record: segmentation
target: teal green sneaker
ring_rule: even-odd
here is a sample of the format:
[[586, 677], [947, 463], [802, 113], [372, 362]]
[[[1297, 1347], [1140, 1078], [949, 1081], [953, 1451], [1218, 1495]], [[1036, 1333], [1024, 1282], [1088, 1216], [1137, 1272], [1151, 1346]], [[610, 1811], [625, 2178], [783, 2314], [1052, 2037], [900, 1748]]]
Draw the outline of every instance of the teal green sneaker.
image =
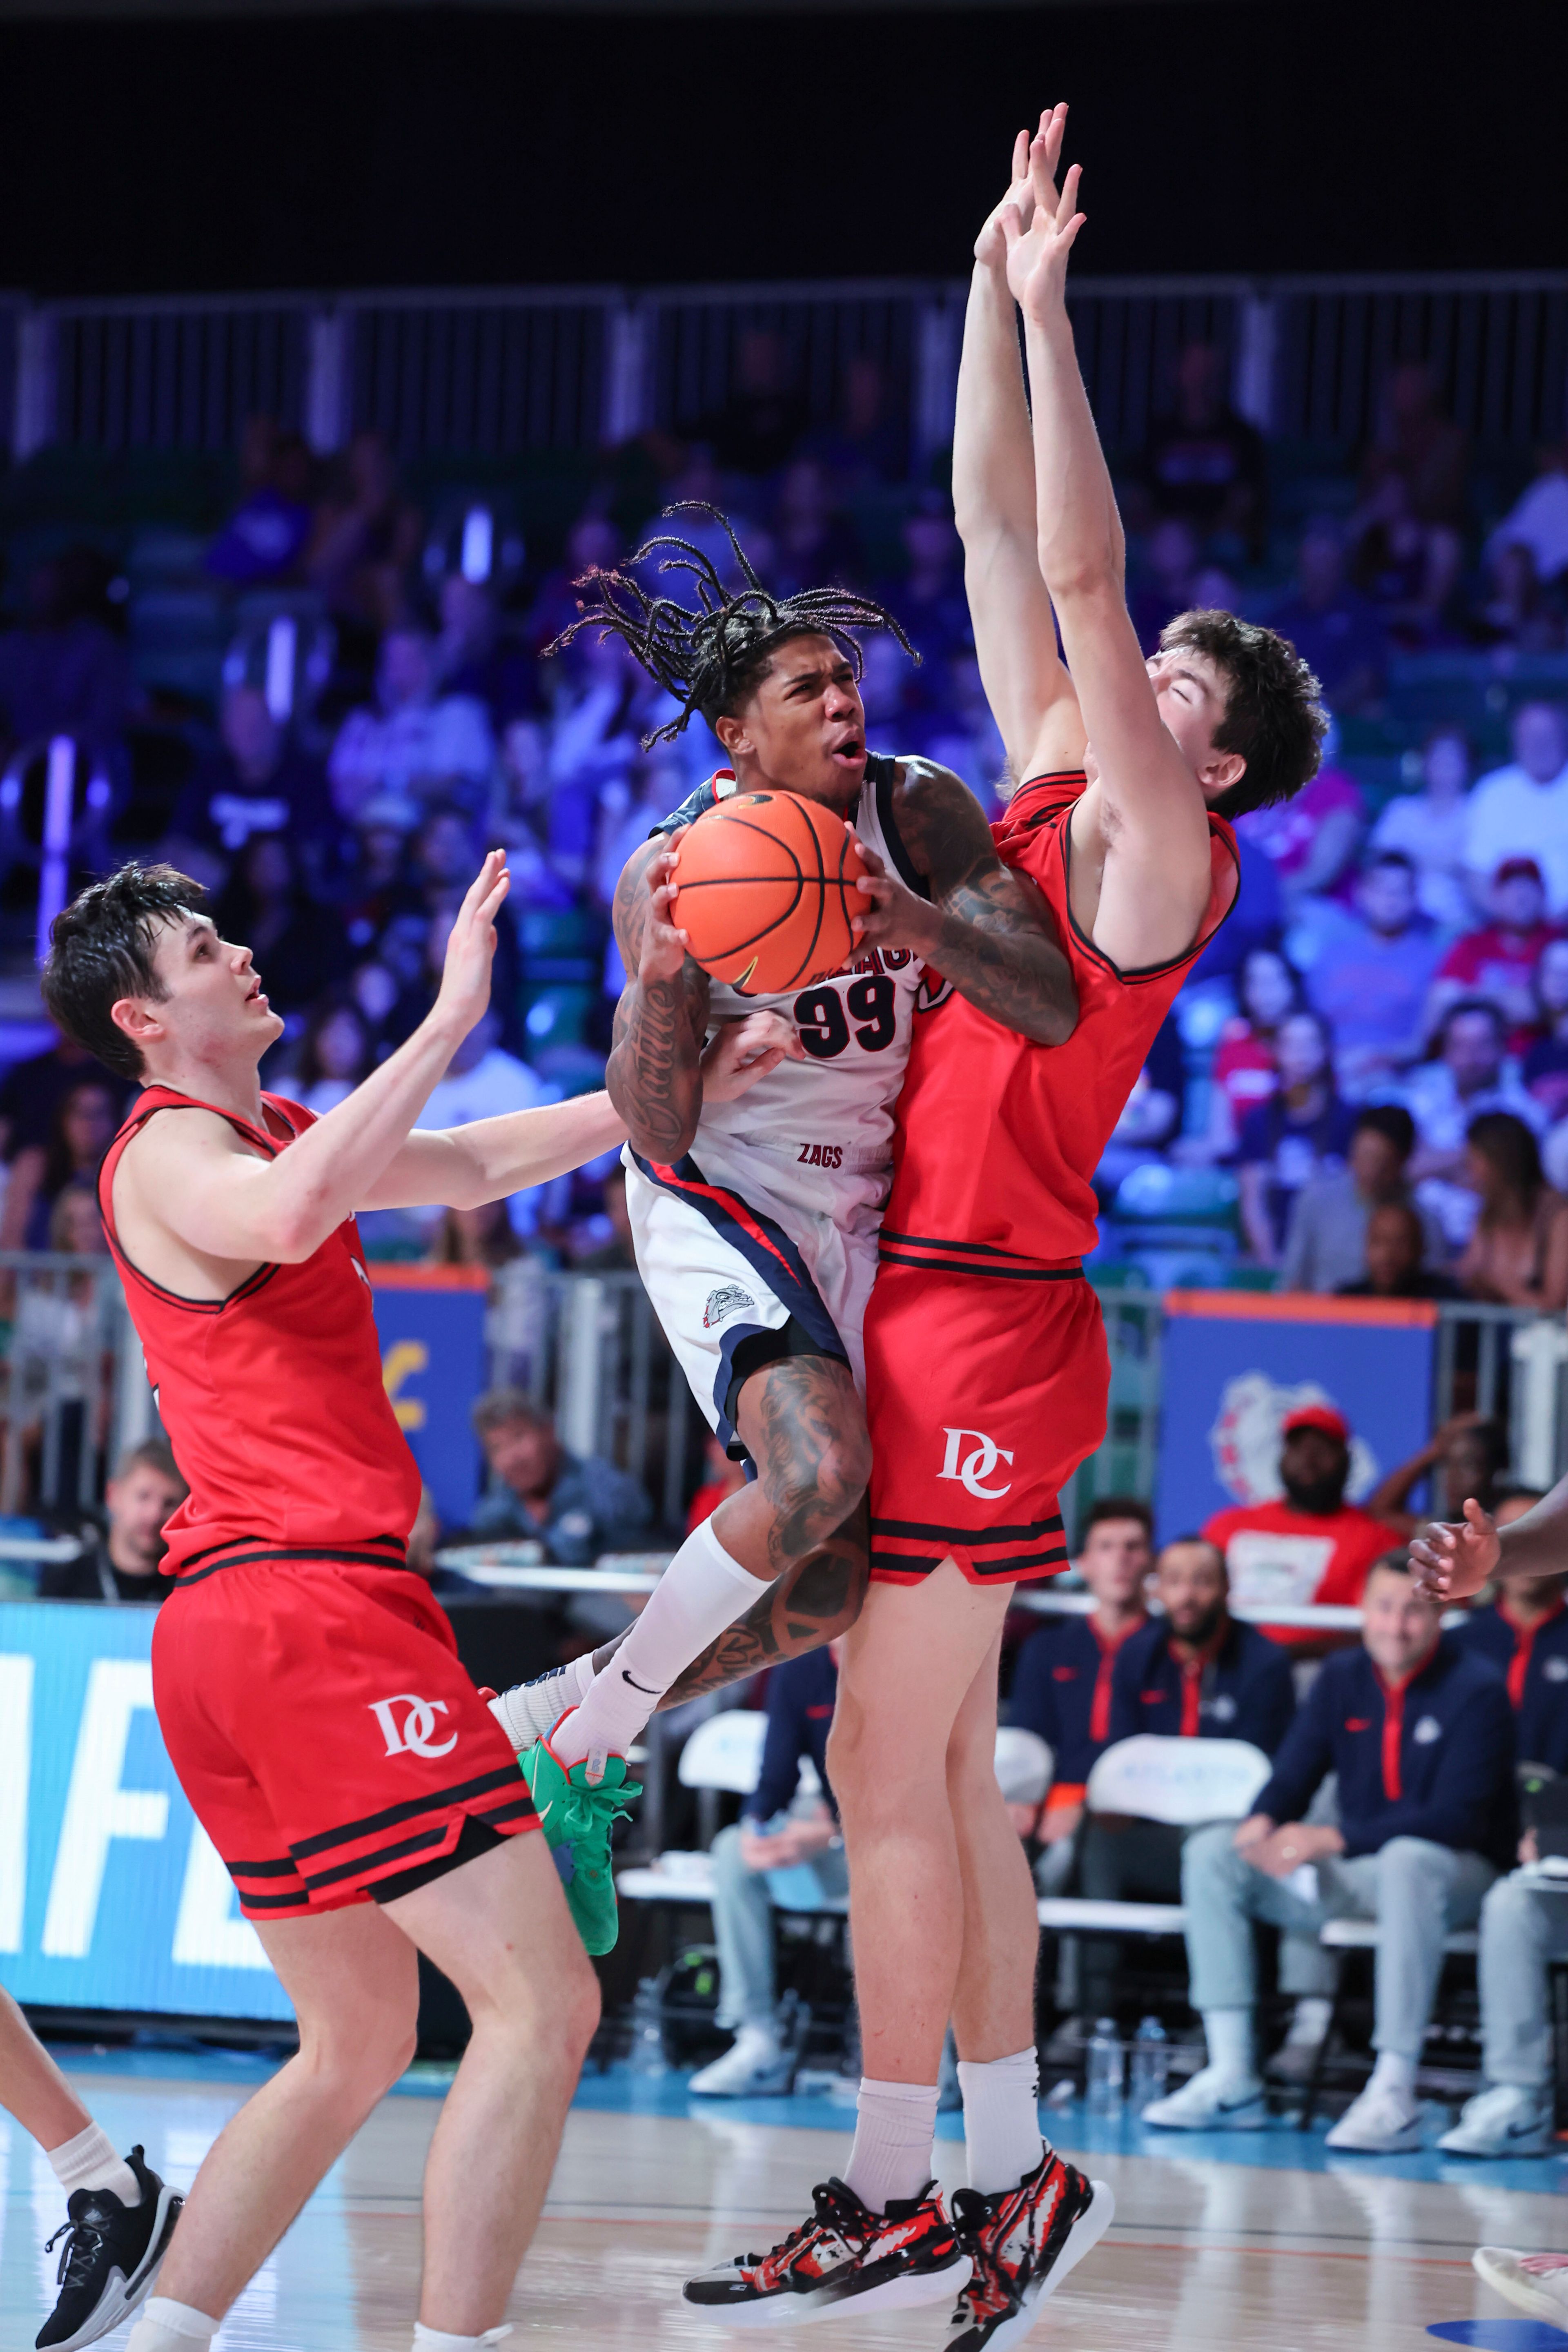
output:
[[518, 1758], [557, 1865], [572, 1915], [588, 1954], [600, 1957], [614, 1948], [619, 1929], [611, 1853], [611, 1835], [616, 1821], [630, 1811], [629, 1801], [642, 1794], [641, 1784], [627, 1782], [626, 1760], [616, 1755], [606, 1758], [603, 1780], [595, 1788], [585, 1784], [585, 1762], [564, 1770], [543, 1739], [538, 1739]]

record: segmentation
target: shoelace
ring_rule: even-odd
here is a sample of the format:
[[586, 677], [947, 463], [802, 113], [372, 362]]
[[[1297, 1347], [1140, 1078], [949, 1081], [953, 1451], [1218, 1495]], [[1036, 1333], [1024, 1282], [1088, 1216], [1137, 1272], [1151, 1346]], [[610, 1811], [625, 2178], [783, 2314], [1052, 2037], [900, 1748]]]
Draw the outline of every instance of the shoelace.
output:
[[608, 1810], [610, 1826], [630, 1812], [630, 1800], [641, 1794], [641, 1783], [623, 1782], [618, 1788], [581, 1788], [567, 1779], [557, 1800], [564, 1817], [565, 1833], [571, 1837], [590, 1827]]
[[814, 2191], [814, 2214], [791, 2231], [765, 2253], [752, 2252], [737, 2260], [737, 2267], [752, 2267], [778, 2257], [803, 2244], [818, 2229], [834, 2228], [842, 2235], [859, 2237], [864, 2233], [855, 2228], [850, 2207], [826, 2185], [819, 2185]]
[[971, 2277], [960, 2290], [952, 2323], [956, 2325], [975, 2315], [984, 2301], [1015, 2301], [1015, 2286], [984, 2242], [984, 2224], [993, 2218], [988, 2203], [974, 2191], [963, 2187], [954, 2192], [952, 2202], [954, 2235], [961, 2249], [971, 2256]]
[[85, 2286], [88, 2283], [91, 2266], [102, 2246], [102, 2231], [91, 2221], [68, 2220], [46, 2241], [44, 2251], [48, 2254], [61, 2236], [68, 2240], [59, 2259], [56, 2282], [58, 2285]]

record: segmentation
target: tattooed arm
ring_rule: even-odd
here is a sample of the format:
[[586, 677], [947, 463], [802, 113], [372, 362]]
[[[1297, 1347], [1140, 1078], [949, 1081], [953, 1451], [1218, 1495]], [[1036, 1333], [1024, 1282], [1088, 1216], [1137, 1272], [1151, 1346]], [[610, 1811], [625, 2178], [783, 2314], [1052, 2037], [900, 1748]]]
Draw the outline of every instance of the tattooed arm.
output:
[[1079, 1012], [1075, 984], [1043, 900], [1032, 885], [1003, 866], [977, 802], [957, 775], [922, 761], [900, 761], [893, 804], [900, 836], [913, 866], [930, 883], [931, 901], [921, 901], [860, 845], [871, 872], [858, 887], [868, 902], [859, 930], [860, 943], [908, 948], [928, 961], [972, 1003], [1004, 1025], [1040, 1044], [1059, 1045], [1073, 1034]]
[[686, 935], [670, 922], [672, 837], [645, 844], [627, 862], [616, 890], [614, 929], [628, 979], [617, 1007], [605, 1082], [612, 1102], [626, 1123], [635, 1152], [666, 1164], [686, 1153], [694, 1139], [702, 1099], [701, 1054], [710, 1000], [707, 977], [686, 953]]
[[[867, 1506], [863, 1501], [840, 1528], [765, 1589], [747, 1614], [731, 1625], [686, 1668], [658, 1704], [664, 1709], [724, 1687], [825, 1645], [845, 1633], [859, 1614], [868, 1579]], [[595, 1653], [595, 1670], [602, 1670], [625, 1634]]]

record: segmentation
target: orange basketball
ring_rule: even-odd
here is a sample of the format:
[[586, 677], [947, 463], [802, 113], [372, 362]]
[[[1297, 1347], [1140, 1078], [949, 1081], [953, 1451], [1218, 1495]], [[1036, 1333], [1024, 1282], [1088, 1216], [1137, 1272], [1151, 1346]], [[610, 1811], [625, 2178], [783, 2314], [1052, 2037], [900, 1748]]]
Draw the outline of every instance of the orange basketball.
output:
[[775, 994], [826, 978], [840, 969], [853, 950], [851, 921], [866, 904], [854, 887], [865, 868], [858, 842], [839, 814], [788, 791], [738, 793], [701, 814], [679, 844], [674, 921], [688, 935], [689, 954], [710, 975], [754, 996]]

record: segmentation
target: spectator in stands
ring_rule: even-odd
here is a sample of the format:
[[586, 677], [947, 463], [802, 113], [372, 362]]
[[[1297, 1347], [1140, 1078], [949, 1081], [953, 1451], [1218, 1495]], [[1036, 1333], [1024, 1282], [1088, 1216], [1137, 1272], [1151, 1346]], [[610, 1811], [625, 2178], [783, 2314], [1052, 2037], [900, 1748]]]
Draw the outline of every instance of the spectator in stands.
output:
[[1568, 940], [1554, 935], [1544, 944], [1533, 974], [1537, 1035], [1524, 1055], [1521, 1074], [1526, 1089], [1553, 1126], [1568, 1115]]
[[1376, 608], [1394, 643], [1405, 651], [1419, 651], [1443, 641], [1445, 617], [1458, 582], [1462, 552], [1460, 531], [1450, 525], [1424, 520], [1414, 509], [1411, 491], [1402, 474], [1389, 473], [1371, 492], [1351, 524], [1354, 549], [1352, 581]]
[[1095, 1604], [1089, 1614], [1052, 1617], [1022, 1645], [1016, 1664], [1007, 1709], [1007, 1721], [1042, 1738], [1053, 1751], [1054, 1771], [1050, 1790], [1032, 1819], [1014, 1821], [1021, 1834], [1033, 1835], [1041, 1848], [1035, 1873], [1042, 1892], [1060, 1892], [1071, 1870], [1073, 1840], [1083, 1820], [1085, 1790], [1091, 1768], [1110, 1740], [1112, 1674], [1123, 1645], [1149, 1620], [1145, 1588], [1152, 1558], [1152, 1516], [1148, 1505], [1136, 1498], [1102, 1496], [1090, 1506], [1083, 1541], [1075, 1566]]
[[[1365, 2090], [1328, 2135], [1331, 2147], [1389, 2154], [1419, 2147], [1424, 2132], [1415, 2082], [1448, 1933], [1475, 1924], [1484, 1895], [1511, 1855], [1513, 1724], [1502, 1677], [1441, 1631], [1439, 1608], [1414, 1587], [1402, 1551], [1381, 1558], [1366, 1580], [1362, 1645], [1327, 1659], [1280, 1749], [1253, 1815], [1237, 1829], [1221, 1822], [1195, 1832], [1186, 1843], [1182, 1874], [1192, 2000], [1203, 2018], [1209, 2063], [1179, 2091], [1143, 2111], [1146, 2124], [1183, 2129], [1258, 2128], [1266, 2119], [1254, 2042], [1257, 1978], [1253, 1920], [1307, 1934], [1342, 1915], [1377, 1920], [1375, 2069]], [[1337, 1774], [1339, 1824], [1308, 1822], [1308, 1810], [1330, 1771]], [[1309, 1864], [1317, 1874], [1310, 1895], [1297, 1874]]]
[[553, 1090], [526, 1064], [500, 1046], [500, 1018], [492, 1004], [458, 1047], [416, 1122], [417, 1127], [440, 1129], [534, 1107], [557, 1098]]
[[98, 548], [76, 545], [36, 567], [28, 581], [26, 623], [0, 635], [0, 736], [21, 746], [68, 733], [93, 751], [107, 752], [117, 744], [136, 697], [121, 630], [122, 606], [114, 600], [115, 567]]
[[[711, 1848], [713, 1926], [720, 1969], [719, 2027], [735, 2035], [730, 2050], [693, 2076], [689, 2089], [706, 2096], [752, 2096], [787, 2091], [794, 2074], [795, 2055], [780, 2046], [775, 1981], [773, 1903], [766, 1874], [776, 1869], [809, 1869], [820, 1901], [842, 1905], [849, 1890], [844, 1845], [826, 1776], [826, 1748], [836, 1706], [839, 1642], [773, 1668], [767, 1683], [765, 1736], [758, 1787], [743, 1802], [740, 1822], [721, 1832]], [[798, 1785], [805, 1762], [814, 1769], [821, 1794], [804, 1796]]]
[[765, 576], [774, 593], [789, 594], [828, 581], [842, 581], [856, 574], [858, 552], [854, 533], [837, 507], [831, 482], [822, 466], [809, 457], [798, 457], [788, 467], [780, 484], [773, 516], [773, 557]]
[[1473, 1118], [1467, 1130], [1465, 1181], [1481, 1203], [1469, 1240], [1455, 1271], [1463, 1291], [1472, 1298], [1560, 1314], [1568, 1303], [1568, 1199], [1546, 1183], [1536, 1137], [1521, 1119], [1507, 1112], [1489, 1112]]
[[291, 837], [283, 832], [253, 835], [237, 859], [232, 877], [213, 908], [214, 919], [221, 937], [248, 945], [273, 1009], [285, 1015], [304, 1014], [325, 990], [347, 978], [349, 953], [340, 928], [310, 901], [299, 877]]
[[542, 655], [577, 616], [581, 593], [574, 583], [593, 568], [614, 569], [625, 551], [621, 534], [595, 499], [574, 522], [567, 532], [562, 562], [544, 576], [523, 631], [525, 646], [536, 655]]
[[1500, 862], [1489, 887], [1490, 923], [1465, 933], [1449, 949], [1439, 964], [1432, 992], [1429, 1021], [1434, 1025], [1449, 1005], [1462, 998], [1484, 998], [1496, 1005], [1510, 1028], [1510, 1051], [1519, 1053], [1529, 1047], [1538, 1014], [1533, 976], [1542, 952], [1560, 932], [1546, 920], [1544, 879], [1536, 857], [1516, 854]]
[[935, 675], [956, 651], [971, 643], [971, 628], [963, 579], [962, 552], [949, 499], [938, 490], [924, 491], [902, 526], [901, 540], [908, 565], [904, 579], [888, 587], [886, 594], [911, 639]]
[[603, 1219], [609, 1228], [605, 1239], [574, 1260], [577, 1272], [595, 1274], [635, 1272], [636, 1261], [626, 1195], [626, 1171], [618, 1160], [614, 1162], [602, 1181]]
[[304, 751], [273, 716], [261, 688], [243, 683], [225, 688], [219, 707], [219, 747], [198, 758], [178, 801], [161, 854], [216, 896], [230, 878], [235, 862], [257, 835], [287, 835], [310, 893], [322, 899], [337, 887], [344, 855], [343, 836], [320, 762]]
[[426, 1263], [439, 1266], [462, 1266], [493, 1271], [523, 1255], [523, 1247], [510, 1223], [504, 1199], [470, 1209], [446, 1208], [440, 1213]]
[[1531, 654], [1553, 654], [1562, 650], [1565, 635], [1564, 617], [1559, 602], [1543, 588], [1531, 547], [1515, 542], [1494, 549], [1489, 555], [1487, 592], [1469, 614], [1472, 631], [1484, 644], [1500, 644]]
[[1248, 1248], [1259, 1265], [1278, 1265], [1294, 1201], [1314, 1174], [1343, 1162], [1354, 1127], [1354, 1114], [1333, 1089], [1331, 1032], [1320, 1014], [1302, 1009], [1281, 1021], [1276, 1040], [1279, 1084], [1274, 1095], [1242, 1119], [1238, 1141], [1242, 1226]]
[[[931, 679], [938, 704], [915, 722], [920, 751], [928, 758], [952, 770], [968, 784], [989, 819], [998, 816], [1008, 792], [1006, 753], [985, 694], [975, 653], [968, 646], [959, 646], [950, 653], [943, 674]], [[891, 641], [875, 636], [868, 640], [868, 655], [872, 646]]]
[[353, 631], [371, 636], [397, 628], [405, 619], [408, 578], [418, 551], [422, 530], [421, 515], [400, 493], [395, 459], [382, 434], [363, 430], [351, 442], [344, 460], [342, 487], [324, 500], [305, 565], [310, 575], [321, 589], [334, 618]]
[[1308, 522], [1298, 551], [1296, 589], [1268, 610], [1268, 623], [1290, 640], [1318, 677], [1331, 708], [1343, 714], [1359, 713], [1373, 708], [1381, 695], [1389, 650], [1385, 630], [1375, 607], [1346, 581], [1343, 531], [1335, 519], [1321, 516]]
[[1238, 821], [1238, 834], [1246, 845], [1262, 852], [1271, 864], [1289, 913], [1298, 916], [1319, 899], [1343, 894], [1366, 824], [1365, 800], [1353, 778], [1338, 764], [1338, 728], [1331, 723], [1324, 740], [1322, 762], [1314, 777], [1289, 802], [1248, 811]]
[[807, 419], [805, 404], [793, 381], [789, 352], [783, 334], [767, 327], [742, 328], [735, 341], [731, 390], [724, 406], [700, 424], [695, 438], [709, 446], [721, 468], [752, 476], [771, 475], [785, 463], [803, 436]]
[[[1254, 1612], [1279, 1606], [1357, 1605], [1370, 1565], [1388, 1548], [1391, 1529], [1369, 1511], [1345, 1499], [1352, 1465], [1350, 1425], [1335, 1407], [1310, 1402], [1289, 1410], [1281, 1423], [1280, 1499], [1240, 1504], [1215, 1514], [1204, 1528], [1204, 1537], [1220, 1549], [1228, 1571], [1231, 1592], [1237, 1605]], [[1299, 1649], [1314, 1645], [1310, 1628], [1280, 1635]]]
[[1319, 953], [1308, 971], [1307, 990], [1313, 1005], [1331, 1025], [1337, 1045], [1336, 1071], [1342, 1090], [1356, 1098], [1418, 1057], [1426, 1034], [1428, 1001], [1443, 950], [1434, 928], [1419, 911], [1415, 869], [1404, 852], [1385, 849], [1370, 856], [1356, 884], [1356, 912], [1335, 913], [1321, 929]]
[[[1243, 1739], [1274, 1754], [1291, 1720], [1295, 1706], [1289, 1655], [1264, 1634], [1230, 1618], [1224, 1559], [1215, 1545], [1198, 1538], [1183, 1538], [1166, 1545], [1159, 1555], [1154, 1594], [1163, 1612], [1133, 1633], [1119, 1651], [1112, 1672], [1107, 1745], [1140, 1735]], [[1079, 1839], [1079, 1892], [1089, 1901], [1180, 1901], [1183, 1846], [1189, 1832], [1170, 1823], [1097, 1812], [1087, 1817]], [[1114, 2010], [1117, 1948], [1111, 1940], [1087, 1939], [1081, 1955], [1081, 2007], [1084, 2017], [1094, 2018]]]
[[1211, 345], [1194, 342], [1184, 347], [1177, 359], [1174, 409], [1153, 423], [1140, 469], [1155, 515], [1184, 519], [1205, 536], [1222, 532], [1238, 541], [1255, 557], [1263, 545], [1268, 465], [1262, 438], [1255, 426], [1236, 413], [1226, 397], [1226, 354]]
[[440, 593], [440, 628], [434, 650], [435, 675], [442, 695], [480, 703], [496, 735], [534, 709], [539, 699], [535, 666], [521, 645], [502, 635], [493, 592], [485, 583], [468, 580], [459, 572], [452, 572], [442, 582]]
[[1423, 1213], [1413, 1204], [1392, 1202], [1374, 1207], [1368, 1217], [1363, 1271], [1358, 1279], [1335, 1286], [1336, 1295], [1345, 1298], [1437, 1299], [1458, 1297], [1460, 1289], [1452, 1276], [1427, 1264], [1428, 1237]]
[[124, 1081], [73, 1041], [58, 1034], [46, 1051], [14, 1063], [0, 1085], [0, 1150], [12, 1160], [20, 1151], [36, 1148], [47, 1150], [54, 1134], [57, 1114], [66, 1097], [87, 1078], [109, 1088], [114, 1099], [117, 1126], [132, 1092]]
[[1392, 371], [1384, 388], [1378, 432], [1363, 459], [1361, 488], [1364, 501], [1390, 479], [1397, 479], [1407, 491], [1410, 511], [1422, 523], [1462, 532], [1467, 521], [1468, 446], [1463, 430], [1444, 413], [1433, 371], [1426, 362], [1405, 362]]
[[1468, 803], [1465, 859], [1475, 904], [1484, 908], [1489, 881], [1503, 860], [1514, 856], [1535, 857], [1545, 877], [1549, 912], [1555, 918], [1568, 913], [1568, 726], [1559, 705], [1537, 699], [1521, 703], [1510, 724], [1513, 761], [1481, 777]]
[[174, 1588], [158, 1571], [165, 1549], [161, 1529], [188, 1492], [165, 1440], [147, 1439], [123, 1452], [105, 1486], [103, 1525], [90, 1522], [80, 1530], [84, 1548], [78, 1559], [46, 1565], [39, 1573], [39, 1599], [109, 1602], [161, 1602]]
[[505, 1388], [486, 1391], [472, 1407], [472, 1420], [489, 1464], [492, 1485], [475, 1509], [472, 1530], [476, 1538], [498, 1540], [538, 1539], [551, 1560], [566, 1565], [589, 1566], [604, 1553], [644, 1549], [650, 1539], [653, 1514], [648, 1499], [637, 1482], [602, 1458], [572, 1456], [560, 1444], [551, 1416], [521, 1390]]
[[[631, 771], [625, 798], [605, 795], [603, 806], [605, 820], [594, 868], [593, 887], [595, 899], [606, 912], [613, 907], [615, 889], [626, 861], [666, 817], [678, 808], [692, 788], [689, 760], [682, 750], [674, 745], [656, 745], [649, 752], [640, 755]], [[624, 982], [617, 982], [616, 994]]]
[[1161, 632], [1173, 616], [1199, 605], [1194, 585], [1201, 551], [1199, 540], [1191, 522], [1174, 514], [1158, 521], [1149, 537], [1145, 556], [1146, 579], [1133, 590], [1129, 601], [1133, 625], [1146, 656], [1158, 651]]
[[1537, 577], [1545, 583], [1558, 581], [1568, 569], [1568, 441], [1544, 449], [1539, 454], [1537, 475], [1491, 534], [1486, 546], [1489, 558], [1512, 545], [1529, 551]]
[[[1437, 2142], [1445, 2154], [1490, 2158], [1552, 2155], [1562, 2148], [1555, 2128], [1552, 2032], [1549, 2020], [1550, 1967], [1568, 1957], [1568, 1913], [1556, 1888], [1533, 1883], [1533, 1868], [1541, 1859], [1535, 1829], [1527, 1828], [1519, 1846], [1519, 1867], [1490, 1890], [1481, 1909], [1479, 1972], [1482, 2013], [1483, 2090], [1466, 2103], [1458, 2125]], [[1453, 1637], [1459, 1645], [1486, 1658], [1505, 1675], [1516, 1718], [1516, 1744], [1521, 1764], [1540, 1765], [1560, 1779], [1568, 1772], [1568, 1580], [1567, 1577], [1546, 1580], [1498, 1579], [1496, 1601], [1473, 1612]], [[1498, 1525], [1510, 1524], [1543, 1498], [1539, 1490], [1516, 1488], [1496, 1506]]]
[[287, 1091], [319, 1118], [338, 1106], [369, 1073], [372, 1064], [371, 1037], [363, 1016], [351, 994], [332, 990], [317, 1001], [306, 1023], [298, 1058]]
[[90, 1188], [121, 1121], [121, 1097], [109, 1081], [89, 1076], [78, 1080], [58, 1102], [47, 1144], [28, 1143], [17, 1151], [13, 1161], [0, 1220], [0, 1248], [41, 1250], [48, 1248], [50, 1220], [57, 1202], [73, 1184]]
[[[1296, 1197], [1279, 1274], [1282, 1290], [1331, 1293], [1359, 1282], [1367, 1267], [1370, 1223], [1384, 1207], [1415, 1210], [1406, 1173], [1415, 1138], [1411, 1114], [1396, 1104], [1366, 1106], [1356, 1114], [1345, 1166], [1313, 1177]], [[1444, 1254], [1441, 1229], [1435, 1219], [1418, 1219], [1417, 1263], [1427, 1254], [1440, 1263]]]
[[312, 465], [309, 448], [299, 433], [280, 429], [273, 419], [256, 415], [246, 422], [241, 452], [242, 495], [238, 505], [208, 550], [205, 561], [207, 572], [240, 589], [283, 583], [297, 575], [314, 526], [310, 498]]
[[1096, 1186], [1106, 1198], [1137, 1167], [1160, 1160], [1181, 1128], [1185, 1088], [1184, 1056], [1180, 1032], [1173, 1015], [1169, 1013], [1158, 1031], [1096, 1170]]
[[1373, 851], [1401, 851], [1411, 859], [1417, 875], [1417, 898], [1423, 912], [1447, 932], [1468, 927], [1475, 908], [1467, 883], [1466, 847], [1468, 823], [1468, 794], [1471, 764], [1470, 747], [1463, 728], [1444, 722], [1429, 730], [1421, 756], [1423, 788], [1419, 793], [1402, 793], [1386, 803], [1372, 832]]
[[833, 425], [807, 433], [801, 446], [827, 467], [841, 494], [903, 479], [908, 470], [908, 436], [889, 399], [886, 373], [880, 362], [868, 352], [851, 357], [845, 368], [839, 416]]
[[1516, 1066], [1507, 1055], [1505, 1026], [1496, 1007], [1484, 999], [1462, 999], [1449, 1007], [1438, 1026], [1433, 1057], [1410, 1073], [1397, 1091], [1416, 1123], [1417, 1148], [1411, 1165], [1419, 1201], [1437, 1217], [1451, 1250], [1463, 1250], [1478, 1214], [1478, 1194], [1465, 1182], [1467, 1131], [1471, 1120], [1487, 1111], [1506, 1110], [1523, 1119], [1538, 1134], [1545, 1129], [1544, 1114], [1521, 1086]]
[[1280, 949], [1261, 944], [1249, 949], [1239, 965], [1237, 984], [1237, 1012], [1224, 1023], [1211, 1066], [1208, 1122], [1201, 1156], [1217, 1160], [1229, 1159], [1236, 1151], [1240, 1124], [1250, 1112], [1271, 1098], [1279, 1085], [1275, 1044], [1281, 1021], [1304, 1005], [1300, 980]]
[[[1500, 1423], [1478, 1412], [1454, 1413], [1418, 1452], [1390, 1472], [1369, 1498], [1369, 1507], [1404, 1538], [1414, 1535], [1426, 1517], [1462, 1520], [1465, 1500], [1472, 1497], [1489, 1511], [1495, 1507], [1499, 1479], [1508, 1459], [1506, 1433]], [[1430, 1512], [1414, 1515], [1405, 1507], [1416, 1486], [1435, 1473], [1440, 1473]]]
[[468, 696], [437, 695], [433, 644], [424, 630], [402, 625], [389, 631], [383, 644], [377, 673], [377, 708], [353, 710], [342, 723], [329, 760], [333, 801], [342, 817], [353, 822], [365, 803], [383, 793], [419, 799], [458, 800], [476, 810], [488, 793], [494, 760], [494, 742], [482, 704]]
[[647, 730], [640, 699], [645, 680], [621, 637], [588, 632], [549, 666], [548, 798], [543, 812], [550, 864], [578, 890], [587, 879], [599, 834], [601, 806], [613, 790], [624, 789], [641, 755], [641, 738]]

